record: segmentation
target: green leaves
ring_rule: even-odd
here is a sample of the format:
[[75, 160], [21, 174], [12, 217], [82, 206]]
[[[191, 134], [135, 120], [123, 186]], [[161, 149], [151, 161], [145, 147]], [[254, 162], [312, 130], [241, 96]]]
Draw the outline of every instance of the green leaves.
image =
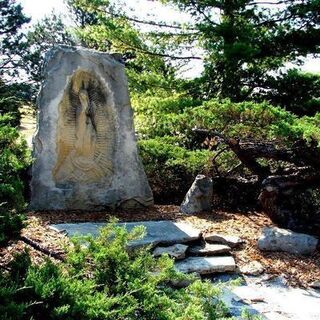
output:
[[[28, 266], [22, 277], [16, 278], [0, 277], [0, 309], [7, 319], [14, 320], [40, 319], [119, 320], [127, 319], [136, 320], [189, 320], [226, 319], [227, 311], [219, 299], [220, 290], [207, 282], [195, 281], [185, 289], [174, 290], [167, 284], [175, 280], [195, 280], [193, 276], [184, 275], [176, 272], [173, 266], [173, 261], [166, 255], [156, 260], [146, 248], [127, 251], [128, 242], [142, 236], [144, 230], [140, 227], [128, 232], [122, 227], [117, 227], [114, 222], [103, 227], [98, 238], [86, 237], [73, 239], [73, 245], [69, 249], [69, 253], [66, 261], [58, 264], [48, 261], [40, 266]], [[74, 264], [80, 258], [86, 263]]]
[[261, 89], [271, 89], [267, 81], [269, 73], [276, 71], [287, 62], [293, 62], [298, 58], [305, 57], [309, 54], [319, 54], [319, 23], [320, 19], [319, 12], [319, 0], [272, 2], [267, 3], [253, 2], [248, 0], [234, 1], [202, 1], [172, 0], [162, 2], [175, 4], [182, 11], [186, 11], [193, 16], [198, 33], [196, 41], [204, 50], [205, 71], [200, 78], [202, 85], [199, 89], [198, 95], [206, 99], [215, 97], [228, 98], [235, 102], [252, 99], [253, 95], [259, 96]]
[[16, 129], [10, 126], [11, 117], [7, 115], [3, 116], [0, 115], [0, 246], [4, 245], [12, 238], [16, 238], [19, 234], [20, 230], [23, 225], [23, 217], [18, 213], [23, 210], [25, 205], [23, 193], [24, 193], [24, 186], [21, 180], [21, 175], [29, 164], [30, 160], [29, 153], [27, 149], [26, 144], [20, 137]]

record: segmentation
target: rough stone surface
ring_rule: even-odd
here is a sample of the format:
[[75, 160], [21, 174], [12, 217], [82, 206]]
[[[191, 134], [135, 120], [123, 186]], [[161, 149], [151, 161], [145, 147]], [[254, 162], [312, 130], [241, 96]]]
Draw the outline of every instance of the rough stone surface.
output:
[[210, 274], [220, 272], [234, 272], [236, 269], [236, 265], [233, 257], [229, 256], [222, 256], [220, 257], [191, 257], [186, 259], [182, 261], [177, 262], [175, 265], [176, 270], [186, 273]]
[[214, 233], [210, 234], [208, 234], [204, 235], [204, 237], [205, 241], [215, 243], [221, 243], [229, 246], [233, 248], [238, 246], [244, 242], [242, 239], [236, 236], [226, 235]]
[[284, 285], [282, 279], [277, 278], [267, 282], [262, 281], [262, 277], [249, 277], [245, 276], [243, 285], [235, 287], [231, 289], [225, 289], [222, 298], [228, 307], [232, 315], [238, 319], [242, 319], [241, 314], [244, 308], [248, 310], [250, 314], [255, 314], [259, 315], [259, 319], [278, 320], [320, 320], [320, 307], [319, 309], [320, 294], [317, 290], [294, 288]]
[[[118, 226], [125, 226], [128, 231], [132, 230], [134, 227], [143, 225], [146, 229], [146, 234], [144, 238], [140, 240], [131, 241], [131, 246], [141, 246], [150, 245], [155, 246], [159, 244], [172, 245], [179, 243], [187, 243], [200, 239], [201, 232], [193, 227], [189, 224], [180, 222], [164, 221], [142, 221], [140, 222], [117, 223]], [[70, 237], [76, 235], [86, 235], [90, 234], [94, 236], [97, 236], [99, 232], [99, 228], [103, 227], [106, 223], [98, 223], [87, 222], [83, 223], [67, 223], [50, 225], [60, 231], [65, 230]]]
[[229, 253], [231, 249], [229, 246], [220, 244], [210, 244], [206, 243], [205, 245], [201, 246], [193, 246], [189, 247], [188, 252], [190, 255], [195, 256], [212, 256], [222, 254]]
[[45, 60], [44, 79], [38, 100], [38, 116], [37, 131], [33, 140], [33, 155], [35, 159], [33, 166], [31, 188], [32, 194], [30, 208], [40, 210], [71, 209], [96, 210], [118, 206], [127, 207], [153, 205], [152, 193], [147, 181], [145, 173], [137, 152], [127, 81], [123, 65], [112, 55], [90, 50], [72, 47], [57, 47], [48, 52]]
[[268, 228], [268, 227], [263, 229], [262, 234], [258, 241], [258, 249], [265, 251], [283, 251], [295, 254], [302, 255], [308, 255], [312, 254], [316, 250], [318, 242], [317, 238], [306, 234], [298, 233], [286, 229], [282, 229], [274, 227]]
[[164, 254], [168, 254], [169, 256], [178, 260], [183, 259], [185, 258], [188, 247], [187, 245], [179, 244], [175, 244], [175, 245], [167, 247], [156, 247], [154, 251], [153, 252], [153, 256], [158, 257]]
[[319, 289], [320, 291], [320, 280], [316, 281], [314, 281], [314, 282], [310, 284], [310, 287], [315, 289]]
[[202, 211], [206, 211], [210, 210], [212, 205], [213, 189], [212, 179], [203, 175], [198, 175], [187, 193], [180, 207], [181, 212], [188, 214], [192, 214], [197, 213]]
[[263, 266], [260, 262], [256, 261], [253, 261], [241, 267], [240, 268], [240, 272], [247, 275], [251, 275], [256, 276], [262, 274], [264, 271], [265, 270]]

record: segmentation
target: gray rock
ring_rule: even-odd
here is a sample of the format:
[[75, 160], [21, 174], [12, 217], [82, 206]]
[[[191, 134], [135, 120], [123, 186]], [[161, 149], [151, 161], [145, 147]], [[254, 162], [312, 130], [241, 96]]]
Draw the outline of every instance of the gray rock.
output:
[[314, 289], [319, 289], [320, 291], [320, 280], [316, 281], [314, 281], [314, 282], [310, 284], [310, 287]]
[[221, 272], [234, 272], [236, 269], [236, 265], [233, 257], [229, 256], [223, 257], [191, 257], [186, 259], [182, 261], [176, 262], [175, 266], [176, 270], [185, 273], [211, 274]]
[[201, 246], [193, 246], [189, 247], [188, 252], [190, 255], [195, 256], [212, 256], [222, 254], [229, 253], [231, 249], [229, 246], [220, 244], [210, 244], [206, 243], [205, 245]]
[[206, 241], [212, 243], [219, 243], [227, 245], [231, 247], [232, 248], [236, 247], [245, 242], [240, 238], [236, 236], [226, 235], [215, 233], [210, 233], [212, 234], [207, 234], [203, 236], [205, 240]]
[[241, 267], [240, 268], [240, 272], [246, 275], [251, 275], [256, 276], [262, 274], [264, 271], [265, 270], [263, 266], [260, 262], [256, 261], [253, 261]]
[[[144, 238], [140, 240], [131, 241], [131, 246], [137, 247], [142, 246], [150, 245], [154, 247], [159, 244], [168, 245], [173, 245], [179, 243], [187, 243], [200, 239], [201, 232], [193, 227], [189, 224], [180, 222], [164, 221], [143, 221], [139, 222], [118, 223], [117, 226], [124, 226], [130, 232], [134, 227], [143, 225], [146, 229], [146, 234]], [[86, 235], [90, 234], [94, 236], [98, 236], [99, 229], [105, 225], [105, 223], [97, 223], [88, 222], [84, 223], [71, 223], [55, 224], [51, 226], [59, 230], [65, 230], [70, 237], [77, 235]]]
[[277, 280], [267, 283], [261, 282], [261, 277], [249, 277], [245, 276], [245, 280], [243, 285], [224, 289], [222, 299], [230, 309], [233, 315], [242, 319], [240, 316], [243, 309], [245, 308], [252, 314], [259, 314], [259, 319], [278, 320], [316, 320], [320, 319], [320, 307], [319, 309], [320, 294], [315, 290], [307, 290], [299, 288], [293, 288], [286, 285], [282, 284], [282, 280]]
[[94, 210], [120, 206], [125, 207], [148, 206], [153, 204], [153, 197], [141, 162], [138, 155], [132, 117], [127, 80], [125, 73], [124, 66], [111, 55], [91, 50], [64, 46], [54, 48], [46, 54], [44, 79], [38, 100], [38, 116], [37, 131], [33, 141], [33, 155], [35, 159], [33, 163], [31, 189], [32, 193], [30, 209], [39, 210], [73, 209]]
[[258, 241], [258, 249], [265, 251], [282, 251], [295, 254], [302, 255], [309, 255], [315, 252], [318, 242], [317, 238], [313, 236], [305, 234], [293, 232], [293, 231], [285, 229], [281, 229], [276, 227], [268, 227], [263, 229], [262, 234]]
[[188, 247], [187, 245], [179, 244], [175, 244], [175, 245], [167, 247], [156, 247], [154, 251], [153, 250], [153, 255], [154, 257], [158, 257], [164, 254], [168, 254], [169, 256], [178, 260], [183, 259], [185, 258]]
[[188, 214], [193, 214], [198, 212], [211, 210], [212, 202], [213, 190], [213, 186], [212, 179], [203, 175], [198, 175], [187, 193], [180, 207], [181, 212]]

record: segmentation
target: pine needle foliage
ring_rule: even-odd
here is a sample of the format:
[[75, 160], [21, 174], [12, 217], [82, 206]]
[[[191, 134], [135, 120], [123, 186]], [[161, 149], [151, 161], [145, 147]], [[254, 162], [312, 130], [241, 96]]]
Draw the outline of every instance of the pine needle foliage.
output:
[[[131, 241], [141, 238], [144, 233], [143, 227], [138, 227], [129, 232], [123, 227], [119, 227], [113, 222], [101, 229], [100, 234], [95, 240], [92, 236], [73, 238], [65, 263], [55, 263], [49, 260], [40, 266], [32, 265], [27, 254], [15, 259], [16, 263], [12, 272], [1, 277], [0, 302], [0, 318], [8, 320], [40, 319], [115, 320], [185, 320], [228, 319], [226, 307], [219, 299], [220, 288], [209, 283], [195, 280], [193, 276], [181, 274], [175, 271], [173, 261], [167, 255], [155, 260], [150, 252], [150, 248], [143, 248], [133, 249], [130, 245]], [[191, 280], [191, 285], [183, 289], [174, 289], [170, 284], [173, 280]]]

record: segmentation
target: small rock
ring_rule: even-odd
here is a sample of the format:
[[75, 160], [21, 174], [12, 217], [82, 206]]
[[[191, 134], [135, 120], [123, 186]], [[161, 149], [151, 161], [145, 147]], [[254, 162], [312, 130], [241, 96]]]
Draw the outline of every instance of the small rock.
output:
[[210, 274], [220, 272], [234, 272], [236, 269], [236, 265], [233, 257], [229, 256], [223, 257], [191, 257], [184, 260], [176, 263], [175, 266], [176, 270], [185, 273]]
[[213, 233], [211, 234], [204, 235], [204, 237], [205, 241], [215, 243], [221, 243], [229, 246], [232, 248], [236, 247], [245, 242], [240, 238], [236, 236], [225, 235], [214, 233]]
[[314, 282], [310, 284], [310, 287], [314, 289], [320, 289], [320, 280], [316, 281], [314, 281]]
[[240, 272], [246, 275], [251, 275], [256, 276], [261, 274], [264, 272], [264, 268], [260, 262], [256, 261], [253, 261], [241, 267], [240, 268]]
[[181, 212], [188, 214], [193, 214], [198, 212], [211, 210], [213, 191], [213, 184], [212, 179], [203, 175], [197, 175], [192, 185], [186, 195], [180, 207]]
[[209, 244], [207, 243], [203, 246], [197, 246], [189, 247], [188, 251], [191, 255], [198, 256], [212, 256], [220, 254], [229, 253], [231, 249], [229, 246], [221, 244]]
[[313, 236], [305, 234], [293, 232], [293, 231], [285, 229], [281, 229], [276, 227], [265, 227], [258, 241], [258, 249], [265, 251], [282, 251], [295, 254], [302, 255], [310, 255], [315, 252], [318, 242], [317, 238]]
[[167, 247], [157, 247], [153, 252], [153, 256], [156, 257], [160, 256], [163, 254], [168, 254], [169, 256], [178, 260], [179, 259], [184, 259], [185, 257], [186, 251], [188, 248], [188, 246], [187, 245], [179, 244], [175, 244], [175, 245]]

